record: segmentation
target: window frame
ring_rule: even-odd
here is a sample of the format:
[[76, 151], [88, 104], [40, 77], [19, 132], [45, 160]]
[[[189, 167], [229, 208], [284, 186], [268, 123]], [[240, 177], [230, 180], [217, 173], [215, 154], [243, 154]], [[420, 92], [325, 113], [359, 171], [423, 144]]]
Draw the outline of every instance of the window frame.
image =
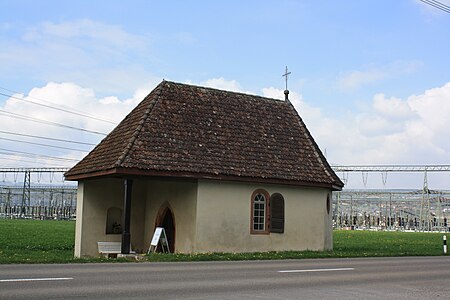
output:
[[[251, 198], [250, 215], [251, 213], [250, 224], [250, 233], [252, 234], [259, 235], [257, 234], [267, 235], [270, 233], [269, 228], [270, 221], [269, 216], [269, 208], [270, 196], [268, 192], [266, 190], [262, 189], [256, 189], [252, 194]], [[255, 208], [254, 210], [255, 199], [258, 194], [259, 194], [263, 195], [265, 199], [264, 206], [264, 229], [262, 230], [255, 230], [254, 227], [254, 220], [255, 214], [254, 216]]]
[[[270, 198], [269, 205], [269, 210], [270, 228], [269, 226], [270, 233], [274, 233], [283, 234], [285, 230], [285, 200], [282, 194], [280, 193], [273, 193]], [[274, 212], [275, 207], [279, 208], [280, 210], [278, 215], [276, 215], [275, 210]], [[276, 220], [279, 222], [280, 226], [274, 226], [274, 221]], [[275, 202], [279, 202], [277, 203], [275, 205]]]

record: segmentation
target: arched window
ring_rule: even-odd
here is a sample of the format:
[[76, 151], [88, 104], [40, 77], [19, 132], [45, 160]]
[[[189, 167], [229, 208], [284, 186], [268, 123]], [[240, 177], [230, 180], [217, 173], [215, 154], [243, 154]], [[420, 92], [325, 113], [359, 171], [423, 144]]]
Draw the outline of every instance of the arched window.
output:
[[282, 195], [278, 193], [274, 193], [270, 198], [270, 232], [275, 233], [284, 233], [285, 214], [285, 210], [284, 199]]
[[269, 194], [265, 190], [259, 189], [254, 191], [252, 195], [251, 204], [251, 234], [267, 234], [269, 226], [268, 217], [268, 208]]
[[106, 234], [121, 234], [122, 232], [122, 224], [121, 226], [122, 220], [122, 209], [115, 207], [110, 207], [107, 211], [106, 230]]

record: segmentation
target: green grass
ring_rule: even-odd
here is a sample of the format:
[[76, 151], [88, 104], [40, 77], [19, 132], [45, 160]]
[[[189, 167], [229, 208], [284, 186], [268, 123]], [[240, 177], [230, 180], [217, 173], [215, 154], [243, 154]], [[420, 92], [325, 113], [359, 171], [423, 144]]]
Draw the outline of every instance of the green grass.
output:
[[211, 253], [189, 254], [151, 254], [148, 259], [151, 261], [209, 261], [244, 260], [264, 260], [287, 259], [320, 258], [364, 257], [412, 256], [431, 256], [442, 255], [442, 233], [421, 233], [393, 232], [351, 231], [341, 231], [333, 231], [334, 247], [333, 251], [315, 252], [317, 251], [293, 251], [273, 252], [251, 253]]
[[29, 263], [74, 263], [97, 262], [116, 262], [129, 261], [125, 259], [90, 258], [82, 259], [77, 259], [73, 258], [74, 250], [75, 221], [40, 220], [6, 219], [0, 219], [0, 264]]
[[[334, 250], [324, 252], [304, 251], [300, 252], [296, 251], [248, 253], [212, 253], [190, 254], [152, 254], [148, 256], [148, 261], [216, 261], [239, 260], [262, 260], [285, 259], [318, 258], [347, 257], [405, 256], [432, 255], [442, 255], [442, 234], [438, 233], [374, 232], [366, 231], [334, 231], [333, 235], [334, 241]], [[75, 222], [69, 221], [10, 220], [6, 219], [0, 219], [0, 264], [13, 263], [53, 263], [119, 261], [127, 261], [114, 259], [73, 259]]]
[[443, 255], [442, 240], [443, 233], [404, 232], [368, 231], [334, 231], [334, 254], [339, 257], [343, 257], [347, 256], [352, 257], [379, 256], [418, 256], [439, 255]]
[[75, 223], [70, 221], [51, 221], [29, 220], [18, 220], [0, 219], [0, 263], [46, 263], [67, 262], [73, 256]]

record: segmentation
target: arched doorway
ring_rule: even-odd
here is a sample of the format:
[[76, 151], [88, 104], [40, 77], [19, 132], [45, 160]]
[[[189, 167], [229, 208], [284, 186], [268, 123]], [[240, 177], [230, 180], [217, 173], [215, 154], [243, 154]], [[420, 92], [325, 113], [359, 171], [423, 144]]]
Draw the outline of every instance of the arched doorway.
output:
[[[175, 250], [175, 223], [174, 216], [172, 210], [168, 204], [162, 206], [159, 211], [156, 220], [155, 227], [163, 227], [165, 230], [167, 236], [169, 247], [170, 252], [173, 253]], [[158, 244], [157, 252], [161, 251], [161, 249], [159, 245]]]

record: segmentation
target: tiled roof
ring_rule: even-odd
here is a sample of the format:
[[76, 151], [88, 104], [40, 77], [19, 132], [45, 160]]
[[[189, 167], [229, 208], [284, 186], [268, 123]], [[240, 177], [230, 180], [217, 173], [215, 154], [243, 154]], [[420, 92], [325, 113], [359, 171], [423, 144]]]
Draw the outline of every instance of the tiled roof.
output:
[[330, 167], [301, 119], [294, 108], [289, 102], [232, 92], [165, 81], [162, 81], [123, 121], [82, 160], [65, 174], [67, 179], [74, 180], [111, 175], [131, 175], [205, 178], [279, 183], [331, 187], [339, 190], [343, 184]]

